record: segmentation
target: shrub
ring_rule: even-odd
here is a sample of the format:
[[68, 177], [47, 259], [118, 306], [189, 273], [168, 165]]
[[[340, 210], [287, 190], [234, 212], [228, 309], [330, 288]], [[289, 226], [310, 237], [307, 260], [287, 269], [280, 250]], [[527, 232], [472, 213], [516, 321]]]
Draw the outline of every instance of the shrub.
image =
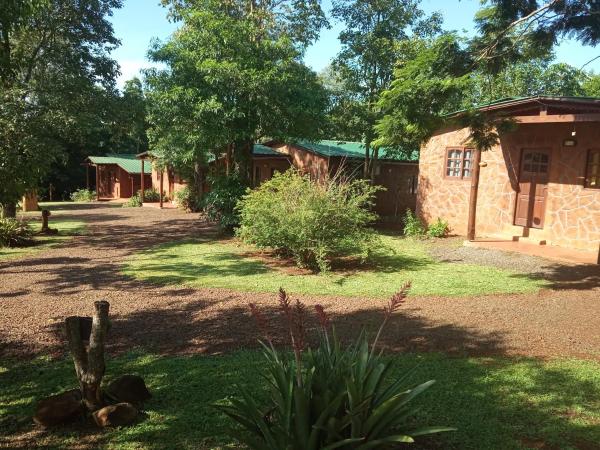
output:
[[217, 175], [209, 177], [210, 191], [204, 197], [201, 202], [202, 208], [206, 214], [208, 219], [217, 223], [221, 231], [226, 232], [232, 232], [234, 228], [239, 225], [240, 218], [239, 213], [236, 209], [236, 205], [245, 192], [246, 188], [238, 176], [234, 175], [230, 176]]
[[30, 245], [33, 243], [33, 232], [27, 223], [13, 218], [6, 218], [4, 219], [0, 219], [0, 247], [20, 247]]
[[91, 190], [87, 189], [78, 189], [70, 195], [71, 200], [75, 202], [88, 202], [95, 201], [96, 199], [96, 191]]
[[175, 192], [175, 198], [178, 205], [182, 208], [188, 211], [195, 212], [200, 210], [202, 205], [201, 200], [198, 196], [197, 192], [189, 187], [190, 186], [186, 186], [180, 190]]
[[444, 427], [415, 427], [412, 416], [417, 409], [410, 403], [433, 384], [433, 380], [407, 390], [406, 383], [410, 371], [398, 379], [388, 380], [392, 363], [385, 359], [376, 348], [378, 339], [389, 318], [405, 300], [408, 285], [403, 290], [393, 296], [386, 310], [383, 322], [373, 343], [370, 346], [364, 330], [353, 345], [343, 349], [333, 330], [329, 330], [329, 319], [321, 306], [315, 306], [320, 325], [320, 338], [318, 348], [305, 350], [306, 309], [301, 302], [292, 303], [284, 291], [280, 291], [280, 308], [286, 321], [291, 338], [294, 357], [290, 358], [276, 351], [271, 341], [269, 325], [255, 305], [250, 305], [254, 316], [263, 332], [266, 341], [263, 345], [265, 375], [270, 389], [266, 402], [257, 401], [250, 392], [239, 388], [241, 396], [231, 400], [231, 405], [216, 406], [244, 428], [245, 433], [233, 436], [251, 448], [270, 450], [312, 450], [342, 448], [347, 449], [374, 449], [395, 448], [393, 444], [414, 442], [415, 437], [455, 429]]
[[316, 182], [292, 169], [284, 173], [276, 175], [256, 189], [246, 194], [237, 206], [241, 216], [241, 224], [237, 234], [244, 242], [255, 245], [260, 248], [271, 248], [286, 256], [293, 257], [298, 265], [321, 271], [328, 270], [332, 258], [345, 255], [359, 256], [364, 259], [378, 242], [376, 233], [368, 226], [378, 217], [371, 210], [376, 192], [382, 188], [372, 186], [367, 180], [355, 180], [331, 179], [324, 182]]
[[405, 215], [403, 219], [404, 225], [403, 231], [405, 236], [417, 237], [424, 236], [426, 231], [425, 227], [418, 217], [417, 217], [411, 209], [407, 209]]
[[130, 198], [121, 206], [126, 207], [140, 207], [142, 206], [142, 202], [138, 192]]
[[441, 238], [447, 236], [449, 232], [449, 225], [447, 221], [438, 218], [435, 222], [428, 227], [427, 234], [430, 237]]
[[[144, 192], [144, 201], [147, 202], [160, 202], [160, 194], [157, 190], [152, 188], [153, 189], [145, 189]], [[167, 199], [165, 195], [163, 195], [163, 201], [167, 201]], [[139, 190], [136, 194], [139, 198], [140, 196], [140, 191]]]

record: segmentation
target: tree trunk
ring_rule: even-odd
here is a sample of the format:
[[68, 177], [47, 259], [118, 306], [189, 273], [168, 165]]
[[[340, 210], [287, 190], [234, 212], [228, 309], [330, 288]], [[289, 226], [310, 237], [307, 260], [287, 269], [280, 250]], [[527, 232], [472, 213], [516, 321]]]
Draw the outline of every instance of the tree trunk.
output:
[[80, 386], [83, 402], [86, 408], [92, 412], [104, 407], [100, 387], [105, 370], [104, 351], [105, 340], [109, 327], [109, 303], [105, 301], [96, 301], [94, 305], [95, 311], [92, 322], [87, 350], [84, 344], [88, 337], [86, 331], [86, 318], [74, 316], [67, 318], [65, 322], [68, 342], [73, 359], [77, 376]]
[[235, 147], [235, 151], [234, 155], [238, 169], [238, 173], [242, 182], [249, 187], [252, 177], [251, 169], [252, 171], [252, 161], [253, 141], [248, 140], [246, 141], [242, 141], [236, 142]]
[[2, 203], [2, 218], [15, 218], [16, 216], [16, 203], [12, 202]]
[[475, 240], [476, 234], [476, 217], [477, 203], [479, 184], [480, 173], [481, 151], [475, 148], [473, 162], [469, 205], [468, 226], [467, 237], [469, 241]]
[[370, 176], [371, 182], [375, 182], [376, 173], [377, 167], [379, 163], [378, 160], [379, 152], [379, 148], [375, 147], [373, 151], [373, 155], [371, 159], [371, 171]]

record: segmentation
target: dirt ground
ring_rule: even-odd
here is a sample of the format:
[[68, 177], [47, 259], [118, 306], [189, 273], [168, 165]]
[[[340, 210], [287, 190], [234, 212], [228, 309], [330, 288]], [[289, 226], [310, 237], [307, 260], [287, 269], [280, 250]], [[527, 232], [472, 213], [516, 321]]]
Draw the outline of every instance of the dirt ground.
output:
[[[110, 302], [113, 325], [109, 342], [109, 352], [121, 352], [137, 347], [160, 353], [215, 353], [256, 344], [256, 328], [248, 313], [248, 302], [258, 303], [275, 323], [279, 321], [276, 311], [276, 294], [241, 293], [219, 289], [195, 289], [182, 286], [160, 287], [131, 279], [119, 273], [123, 258], [161, 242], [194, 237], [211, 237], [215, 230], [194, 215], [175, 210], [161, 210], [150, 208], [119, 208], [104, 204], [66, 205], [53, 208], [53, 218], [64, 216], [84, 220], [88, 225], [87, 232], [58, 247], [43, 250], [20, 259], [0, 260], [0, 357], [32, 357], [39, 354], [62, 355], [65, 351], [62, 323], [68, 315], [90, 315], [94, 300], [105, 299]], [[390, 350], [441, 351], [463, 355], [512, 355], [580, 357], [600, 360], [600, 268], [590, 266], [559, 266], [527, 259], [523, 265], [552, 281], [553, 288], [535, 294], [483, 296], [476, 298], [411, 297], [390, 323], [384, 341]], [[377, 327], [381, 319], [382, 300], [295, 296], [310, 306], [319, 303], [325, 307], [342, 335], [355, 335], [360, 326]]]

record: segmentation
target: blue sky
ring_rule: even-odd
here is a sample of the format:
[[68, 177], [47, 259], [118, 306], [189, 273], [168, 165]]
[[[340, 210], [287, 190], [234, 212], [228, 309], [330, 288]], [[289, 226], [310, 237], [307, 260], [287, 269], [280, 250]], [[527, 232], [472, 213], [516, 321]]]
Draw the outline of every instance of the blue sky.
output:
[[[164, 40], [176, 29], [176, 25], [167, 21], [167, 10], [160, 5], [158, 0], [124, 0], [124, 7], [116, 11], [111, 19], [117, 36], [123, 44], [112, 54], [120, 64], [122, 73], [118, 85], [138, 74], [140, 69], [151, 66], [146, 56], [152, 38]], [[428, 13], [440, 11], [444, 18], [444, 28], [469, 33], [473, 32], [473, 17], [480, 5], [480, 0], [422, 0], [421, 7]], [[332, 29], [323, 31], [319, 40], [307, 51], [305, 62], [317, 72], [326, 66], [339, 50], [338, 35], [342, 25], [334, 23]], [[565, 62], [579, 68], [594, 57], [600, 55], [600, 48], [584, 47], [575, 42], [566, 40], [556, 50], [556, 61]], [[585, 67], [600, 73], [600, 59]], [[324, 9], [328, 10], [331, 4], [330, 0], [323, 0]]]

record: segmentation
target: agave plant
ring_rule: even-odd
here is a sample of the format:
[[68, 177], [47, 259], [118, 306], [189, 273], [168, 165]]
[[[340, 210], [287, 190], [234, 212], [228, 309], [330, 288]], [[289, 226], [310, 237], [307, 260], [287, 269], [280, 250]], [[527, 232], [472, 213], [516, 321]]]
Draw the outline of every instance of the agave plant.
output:
[[284, 291], [280, 291], [280, 305], [289, 327], [294, 356], [289, 358], [289, 352], [280, 353], [273, 346], [267, 327], [267, 322], [253, 304], [251, 309], [266, 339], [262, 344], [265, 361], [265, 376], [269, 384], [269, 397], [266, 403], [258, 403], [250, 392], [240, 388], [240, 398], [233, 398], [230, 405], [218, 405], [220, 409], [241, 426], [241, 430], [232, 432], [239, 441], [256, 450], [322, 450], [345, 449], [361, 450], [387, 448], [399, 443], [412, 443], [417, 436], [455, 430], [448, 427], [411, 427], [408, 420], [415, 412], [414, 399], [433, 384], [433, 379], [408, 390], [405, 385], [410, 372], [398, 379], [388, 382], [392, 363], [376, 349], [377, 341], [385, 325], [394, 311], [402, 304], [408, 291], [408, 285], [393, 297], [386, 309], [384, 320], [374, 341], [370, 346], [366, 333], [362, 332], [354, 344], [343, 348], [322, 307], [315, 307], [320, 324], [320, 340], [316, 349], [304, 349], [303, 305], [298, 301], [293, 307]]

